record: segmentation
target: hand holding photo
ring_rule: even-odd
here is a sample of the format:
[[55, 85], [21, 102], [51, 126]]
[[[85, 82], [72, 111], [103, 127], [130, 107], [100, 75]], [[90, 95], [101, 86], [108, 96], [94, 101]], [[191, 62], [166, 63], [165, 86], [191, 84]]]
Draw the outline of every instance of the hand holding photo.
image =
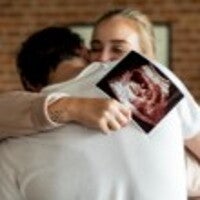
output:
[[139, 54], [135, 52], [131, 52], [106, 75], [97, 85], [98, 87], [111, 97], [112, 97], [130, 106], [132, 113], [132, 117], [140, 126], [146, 133], [150, 132], [180, 100], [183, 96], [182, 94], [169, 78], [164, 75], [153, 63], [146, 58]]

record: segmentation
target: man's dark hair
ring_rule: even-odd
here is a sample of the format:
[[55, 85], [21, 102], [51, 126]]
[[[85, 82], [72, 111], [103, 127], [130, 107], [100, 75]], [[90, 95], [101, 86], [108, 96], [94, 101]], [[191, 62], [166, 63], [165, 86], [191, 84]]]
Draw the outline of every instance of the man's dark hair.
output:
[[19, 72], [22, 83], [25, 89], [31, 91], [35, 88], [47, 86], [48, 82], [49, 73], [53, 70], [55, 70], [59, 63], [65, 59], [69, 59], [76, 56], [79, 56], [78, 52], [80, 52], [79, 50], [83, 48], [83, 41], [78, 34], [74, 33], [66, 27], [49, 27], [42, 30], [38, 31], [34, 33], [23, 43], [19, 52], [16, 59], [18, 72]]

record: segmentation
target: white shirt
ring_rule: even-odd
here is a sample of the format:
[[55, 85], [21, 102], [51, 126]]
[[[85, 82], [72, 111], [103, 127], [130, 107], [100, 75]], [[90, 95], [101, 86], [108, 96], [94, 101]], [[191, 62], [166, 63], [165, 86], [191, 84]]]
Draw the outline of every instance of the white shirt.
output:
[[[186, 190], [185, 171], [183, 147], [183, 137], [195, 134], [200, 130], [200, 113], [199, 108], [181, 82], [170, 72], [161, 66], [159, 66], [163, 72], [173, 79], [173, 80], [185, 95], [184, 99], [172, 110], [167, 115], [153, 130], [149, 135], [143, 133], [141, 129], [133, 122], [128, 126], [119, 131], [110, 135], [105, 135], [99, 131], [91, 129], [75, 124], [69, 124], [51, 132], [29, 137], [25, 137], [18, 139], [9, 139], [4, 141], [0, 147], [0, 199], [7, 200], [104, 200], [186, 200]], [[43, 92], [47, 93], [55, 91], [64, 92], [71, 96], [101, 97], [106, 95], [94, 85], [113, 67], [105, 64], [95, 63], [87, 68], [78, 76], [74, 79], [66, 82], [47, 87]]]

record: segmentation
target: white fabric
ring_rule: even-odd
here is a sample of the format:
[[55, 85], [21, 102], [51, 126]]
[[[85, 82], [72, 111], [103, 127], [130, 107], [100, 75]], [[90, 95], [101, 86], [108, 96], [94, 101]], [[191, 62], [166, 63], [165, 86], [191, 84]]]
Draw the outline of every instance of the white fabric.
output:
[[64, 97], [65, 97], [69, 96], [64, 93], [50, 93], [52, 94], [48, 94], [45, 100], [44, 104], [43, 111], [47, 120], [52, 127], [57, 127], [61, 125], [64, 125], [53, 121], [50, 117], [48, 112], [48, 108], [47, 110], [48, 106], [49, 106], [58, 100]]
[[[105, 200], [186, 200], [186, 189], [185, 172], [183, 148], [183, 139], [188, 133], [195, 134], [196, 131], [200, 131], [200, 122], [199, 124], [200, 115], [199, 108], [177, 78], [161, 66], [158, 67], [164, 72], [174, 79], [185, 95], [185, 98], [171, 111], [166, 116], [149, 135], [144, 134], [140, 128], [133, 122], [128, 126], [117, 132], [110, 135], [105, 135], [98, 131], [77, 125], [78, 124], [71, 124], [53, 131], [49, 134], [41, 134], [36, 136], [26, 137], [19, 139], [9, 139], [0, 145], [0, 199], [5, 200]], [[46, 88], [43, 93], [56, 91], [63, 92], [74, 96], [101, 97], [105, 95], [102, 91], [95, 87], [95, 83], [103, 77], [112, 67], [108, 65], [95, 63], [82, 72], [79, 76], [72, 80]]]

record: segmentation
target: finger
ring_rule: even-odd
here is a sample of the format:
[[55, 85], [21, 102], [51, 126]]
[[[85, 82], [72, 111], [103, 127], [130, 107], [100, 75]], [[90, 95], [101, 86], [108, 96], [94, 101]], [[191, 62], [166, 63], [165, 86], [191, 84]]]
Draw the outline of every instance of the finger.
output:
[[107, 120], [103, 119], [103, 121], [102, 119], [99, 125], [99, 127], [104, 133], [109, 134], [111, 133], [111, 130], [109, 126], [108, 127], [108, 123]]
[[116, 119], [114, 115], [110, 113], [107, 113], [107, 116], [101, 120], [100, 125], [100, 129], [107, 134], [109, 134], [114, 131], [118, 130], [122, 127]]
[[130, 121], [131, 117], [130, 119], [130, 114], [128, 113], [124, 113], [120, 110], [117, 110], [113, 117], [115, 117], [115, 119], [120, 125], [122, 127], [126, 126]]
[[118, 122], [114, 116], [111, 116], [107, 121], [107, 125], [109, 130], [112, 131], [116, 131], [120, 129], [121, 128], [122, 128], [121, 124]]
[[113, 112], [108, 112], [106, 118], [108, 129], [112, 130], [110, 131], [115, 131], [120, 129], [122, 127], [120, 123], [118, 122], [120, 121], [124, 121], [122, 120], [126, 117], [122, 117], [124, 116], [119, 112], [121, 111], [114, 109], [116, 110], [111, 111]]
[[129, 121], [130, 123], [130, 118], [125, 117], [125, 116], [120, 113], [120, 114], [116, 116], [117, 123], [118, 122], [121, 126], [122, 127], [123, 127], [127, 125], [128, 125]]
[[130, 105], [126, 104], [127, 105], [123, 104], [122, 104], [120, 108], [120, 112], [130, 121], [132, 117], [132, 105], [128, 104]]
[[127, 103], [123, 103], [115, 100], [112, 100], [112, 104], [109, 105], [111, 105], [109, 110], [111, 111], [109, 112], [117, 112], [115, 111], [120, 110], [120, 112], [127, 117], [131, 117], [131, 104], [126, 102]]

